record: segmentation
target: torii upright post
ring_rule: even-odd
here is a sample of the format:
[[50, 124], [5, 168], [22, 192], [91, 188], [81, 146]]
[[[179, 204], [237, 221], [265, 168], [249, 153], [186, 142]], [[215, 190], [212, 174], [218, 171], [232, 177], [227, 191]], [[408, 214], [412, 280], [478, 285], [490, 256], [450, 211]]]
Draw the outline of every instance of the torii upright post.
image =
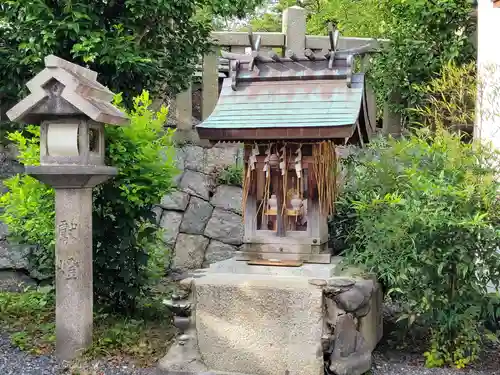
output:
[[11, 121], [40, 125], [40, 166], [26, 166], [26, 173], [55, 188], [56, 234], [55, 256], [56, 260], [56, 354], [59, 359], [72, 360], [92, 343], [93, 309], [92, 249], [92, 188], [117, 174], [117, 169], [105, 165], [104, 124], [125, 125], [128, 121], [124, 114], [112, 105], [113, 93], [96, 81], [97, 73], [51, 55], [45, 58], [45, 69], [26, 84], [32, 93], [10, 110], [7, 115]]

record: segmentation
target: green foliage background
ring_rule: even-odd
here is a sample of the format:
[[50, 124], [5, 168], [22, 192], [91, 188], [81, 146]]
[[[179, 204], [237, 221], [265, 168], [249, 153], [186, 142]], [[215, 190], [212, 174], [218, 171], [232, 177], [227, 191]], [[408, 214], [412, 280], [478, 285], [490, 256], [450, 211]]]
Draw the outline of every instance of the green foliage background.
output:
[[126, 102], [130, 105], [132, 97], [147, 89], [155, 96], [164, 90], [177, 92], [187, 86], [200, 56], [210, 47], [209, 36], [211, 29], [211, 19], [202, 15], [242, 17], [263, 0], [166, 0], [162, 1], [142, 0], [105, 1], [95, 0], [4, 0], [0, 5], [0, 103], [11, 105], [26, 93], [25, 83], [43, 68], [43, 58], [51, 53], [99, 72], [99, 81], [115, 92], [124, 92]]
[[[328, 23], [334, 23], [343, 36], [390, 39], [390, 44], [382, 49], [380, 53], [372, 56], [368, 76], [377, 96], [379, 106], [388, 101], [399, 103], [394, 106], [413, 122], [417, 118], [411, 109], [423, 104], [425, 94], [418, 88], [438, 76], [442, 67], [451, 62], [461, 65], [474, 61], [475, 53], [471, 40], [475, 27], [472, 2], [468, 0], [356, 0], [304, 0], [299, 3], [308, 10], [307, 23], [307, 33], [315, 35], [326, 35]], [[280, 0], [271, 13], [255, 16], [249, 23], [254, 31], [281, 31], [281, 19], [283, 10], [289, 6], [298, 5], [295, 0]]]
[[[151, 99], [146, 91], [133, 100], [133, 109], [129, 111], [131, 125], [123, 127], [106, 127], [107, 146], [106, 153], [106, 163], [119, 169], [119, 175], [94, 189], [93, 229], [94, 285], [97, 301], [119, 309], [132, 310], [137, 299], [147, 291], [151, 279], [161, 275], [164, 270], [166, 251], [160, 240], [161, 233], [157, 227], [153, 207], [172, 187], [172, 179], [176, 173], [172, 140], [172, 130], [163, 130], [168, 110], [164, 107], [157, 113], [150, 112]], [[0, 206], [3, 210], [0, 219], [8, 226], [12, 240], [22, 244], [37, 244], [30, 258], [30, 269], [42, 277], [53, 278], [55, 241], [54, 234], [54, 190], [27, 175], [17, 175], [3, 182], [9, 191], [0, 197]], [[26, 165], [39, 165], [39, 127], [30, 126], [26, 130], [32, 135], [28, 139], [19, 131], [10, 134], [9, 139], [19, 147], [19, 160]], [[121, 98], [117, 97], [118, 106]]]

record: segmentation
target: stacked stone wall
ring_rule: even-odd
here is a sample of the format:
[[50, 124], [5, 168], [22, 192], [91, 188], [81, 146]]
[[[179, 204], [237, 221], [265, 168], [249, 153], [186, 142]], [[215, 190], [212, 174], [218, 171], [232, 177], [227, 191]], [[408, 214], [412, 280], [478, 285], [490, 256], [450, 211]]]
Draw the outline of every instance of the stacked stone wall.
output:
[[[192, 145], [183, 145], [176, 149], [177, 164], [180, 172], [175, 179], [176, 189], [170, 194], [162, 198], [154, 210], [157, 216], [157, 223], [163, 230], [163, 245], [172, 252], [171, 263], [166, 265], [166, 272], [181, 272], [206, 266], [217, 261], [230, 258], [243, 242], [243, 227], [241, 215], [241, 205], [242, 191], [241, 187], [218, 184], [216, 172], [226, 167], [232, 166], [241, 161], [242, 150], [240, 145], [216, 146], [209, 148]], [[27, 257], [30, 247], [9, 243], [7, 226], [0, 222], [0, 289], [12, 288], [18, 280], [26, 283], [28, 275], [40, 282], [40, 278], [35, 269], [30, 271]], [[5, 191], [2, 181], [18, 173], [23, 173], [23, 168], [15, 160], [15, 153], [11, 148], [0, 148], [0, 187]]]

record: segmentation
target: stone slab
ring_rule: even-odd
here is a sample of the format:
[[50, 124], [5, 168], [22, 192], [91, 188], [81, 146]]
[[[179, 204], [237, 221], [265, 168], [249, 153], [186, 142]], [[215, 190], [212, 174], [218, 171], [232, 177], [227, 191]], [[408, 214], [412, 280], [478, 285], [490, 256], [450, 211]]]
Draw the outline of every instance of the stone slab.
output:
[[322, 289], [310, 284], [307, 277], [290, 277], [259, 274], [209, 273], [195, 280], [196, 302], [196, 325], [200, 354], [207, 368], [213, 371], [267, 375], [288, 374], [301, 375], [323, 375], [324, 367], [321, 340], [323, 325], [323, 306]]
[[313, 264], [307, 263], [299, 267], [287, 267], [265, 266], [248, 265], [245, 261], [240, 261], [234, 258], [211, 264], [206, 273], [225, 273], [245, 275], [283, 276], [284, 277], [302, 277], [314, 279], [327, 279], [333, 277], [338, 260], [338, 259], [329, 264]]

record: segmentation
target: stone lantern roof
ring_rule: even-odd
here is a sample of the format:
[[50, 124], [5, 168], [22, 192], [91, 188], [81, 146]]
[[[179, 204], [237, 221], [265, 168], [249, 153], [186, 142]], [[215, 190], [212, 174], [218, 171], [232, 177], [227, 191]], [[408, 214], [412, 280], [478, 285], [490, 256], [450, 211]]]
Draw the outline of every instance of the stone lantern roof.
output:
[[83, 115], [97, 122], [113, 125], [126, 125], [129, 121], [126, 115], [111, 104], [114, 95], [109, 89], [97, 82], [97, 72], [91, 70], [69, 62], [53, 55], [45, 57], [45, 68], [26, 84], [31, 93], [7, 112], [7, 117], [14, 122], [37, 124], [46, 119], [56, 116], [74, 117]]

